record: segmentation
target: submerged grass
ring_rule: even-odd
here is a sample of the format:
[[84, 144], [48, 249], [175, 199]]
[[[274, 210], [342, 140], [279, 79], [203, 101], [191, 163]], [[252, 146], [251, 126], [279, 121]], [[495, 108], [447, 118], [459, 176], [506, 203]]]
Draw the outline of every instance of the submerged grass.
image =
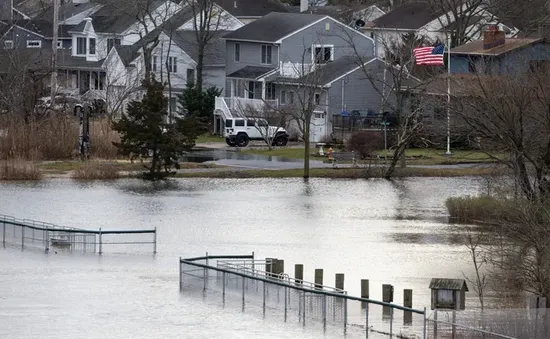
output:
[[74, 170], [71, 176], [73, 179], [80, 180], [108, 180], [119, 179], [121, 176], [120, 170], [114, 165], [107, 163], [90, 162], [85, 164]]
[[[298, 178], [303, 176], [303, 169], [286, 169], [284, 170], [224, 170], [204, 172], [181, 172], [176, 175], [178, 177], [235, 178]], [[394, 174], [393, 178], [414, 177], [450, 177], [495, 175], [496, 168], [467, 168], [449, 169], [427, 168], [397, 168]], [[349, 179], [372, 178], [384, 178], [384, 169], [380, 168], [373, 168], [369, 169], [361, 168], [342, 168], [340, 169], [326, 168], [320, 169], [310, 169], [310, 177], [319, 178]]]
[[37, 167], [34, 163], [22, 160], [9, 160], [0, 162], [0, 180], [38, 180], [42, 179], [42, 174], [38, 166]]

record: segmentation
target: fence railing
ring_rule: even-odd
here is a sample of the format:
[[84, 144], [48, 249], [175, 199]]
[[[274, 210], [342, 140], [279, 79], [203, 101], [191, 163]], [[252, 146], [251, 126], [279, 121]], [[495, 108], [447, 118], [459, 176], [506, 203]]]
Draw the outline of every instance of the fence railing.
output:
[[44, 249], [47, 253], [51, 250], [58, 251], [70, 251], [94, 253], [102, 254], [106, 245], [109, 252], [112, 252], [137, 250], [137, 247], [145, 245], [152, 246], [153, 253], [157, 252], [157, 229], [129, 230], [104, 230], [100, 228], [96, 230], [82, 229], [57, 225], [40, 221], [25, 219], [18, 219], [11, 216], [0, 215], [0, 229], [1, 239], [3, 247], [10, 246], [18, 246], [22, 249], [29, 248]]
[[198, 290], [215, 294], [221, 292], [221, 299], [224, 304], [233, 303], [241, 306], [242, 310], [262, 312], [264, 316], [275, 313], [288, 321], [296, 321], [304, 326], [309, 323], [322, 324], [323, 328], [341, 329], [345, 333], [359, 331], [367, 335], [376, 333], [384, 335], [408, 338], [426, 338], [427, 330], [426, 311], [370, 299], [349, 296], [345, 291], [290, 278], [283, 274], [275, 275], [266, 270], [256, 269], [270, 263], [266, 261], [255, 261], [253, 255], [235, 256], [208, 256], [180, 259], [180, 291], [189, 291]]

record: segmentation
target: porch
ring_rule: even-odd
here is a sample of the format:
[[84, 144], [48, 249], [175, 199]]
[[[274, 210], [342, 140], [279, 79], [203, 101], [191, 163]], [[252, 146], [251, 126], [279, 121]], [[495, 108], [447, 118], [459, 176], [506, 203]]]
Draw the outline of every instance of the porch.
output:
[[106, 72], [103, 70], [96, 70], [88, 69], [90, 70], [72, 69], [58, 69], [58, 85], [62, 91], [68, 91], [76, 93], [79, 95], [83, 95], [87, 93], [91, 95], [92, 92], [94, 97], [99, 96], [105, 96], [106, 86], [107, 88]]

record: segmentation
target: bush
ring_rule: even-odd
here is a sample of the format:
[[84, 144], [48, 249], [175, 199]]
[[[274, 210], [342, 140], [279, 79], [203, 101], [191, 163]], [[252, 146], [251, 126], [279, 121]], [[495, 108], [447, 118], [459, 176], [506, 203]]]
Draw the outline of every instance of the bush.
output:
[[500, 199], [489, 196], [480, 196], [474, 197], [469, 196], [465, 197], [457, 197], [446, 199], [446, 206], [451, 218], [458, 221], [473, 222], [498, 223], [503, 221], [510, 222], [519, 222], [519, 218], [521, 211], [525, 206], [525, 202], [517, 200], [504, 198]]
[[0, 180], [39, 180], [42, 178], [42, 174], [39, 169], [35, 164], [21, 160], [9, 160], [3, 162], [0, 166]]
[[359, 131], [352, 134], [346, 145], [348, 150], [359, 154], [362, 159], [368, 158], [374, 155], [377, 150], [384, 148], [384, 143], [383, 136], [381, 136], [379, 132]]
[[72, 175], [72, 178], [78, 180], [108, 180], [117, 179], [121, 177], [120, 172], [115, 166], [110, 164], [92, 163], [87, 163], [75, 170]]
[[111, 121], [107, 118], [102, 118], [90, 122], [91, 151], [91, 156], [95, 158], [108, 159], [116, 159], [118, 155], [118, 149], [113, 143], [120, 142], [120, 134], [112, 129]]

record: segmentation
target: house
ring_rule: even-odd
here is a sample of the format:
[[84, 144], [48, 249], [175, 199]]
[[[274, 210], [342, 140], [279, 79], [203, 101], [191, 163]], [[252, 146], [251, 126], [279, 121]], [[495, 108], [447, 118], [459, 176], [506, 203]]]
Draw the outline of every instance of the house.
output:
[[[433, 42], [438, 41], [446, 41], [447, 32], [455, 30], [456, 20], [452, 12], [446, 13], [440, 8], [434, 8], [429, 2], [415, 1], [411, 1], [402, 5], [366, 24], [364, 32], [371, 37], [376, 39], [378, 46], [377, 51], [377, 55], [383, 57], [385, 53], [384, 46], [388, 46], [393, 42], [399, 42], [402, 36], [408, 33], [412, 33], [424, 37], [428, 40]], [[499, 21], [498, 17], [488, 11], [481, 6], [472, 8], [465, 7], [459, 8], [456, 12], [462, 13], [467, 19], [469, 26], [463, 30], [471, 40], [476, 40], [480, 38], [484, 29], [490, 25], [498, 25], [501, 30], [504, 31], [507, 37], [512, 37], [519, 33], [517, 28], [508, 26]]]
[[346, 110], [361, 109], [378, 110], [383, 101], [379, 93], [379, 88], [374, 88], [373, 83], [366, 79], [363, 69], [372, 69], [374, 74], [383, 69], [383, 63], [374, 57], [374, 40], [360, 32], [328, 16], [294, 13], [280, 13], [274, 12], [226, 35], [226, 71], [227, 81], [225, 98], [217, 98], [215, 111], [217, 132], [221, 134], [224, 121], [230, 117], [246, 115], [246, 106], [263, 111], [267, 106], [280, 107], [296, 105], [300, 101], [308, 100], [305, 96], [314, 96], [315, 109], [312, 124], [312, 142], [332, 134], [332, 117]]
[[283, 5], [280, 1], [276, 0], [216, 0], [215, 3], [244, 24], [247, 24], [273, 12], [288, 12], [288, 6]]
[[482, 40], [473, 41], [458, 47], [451, 49], [451, 61], [450, 65], [452, 73], [469, 74], [475, 74], [502, 75], [514, 72], [527, 72], [531, 70], [535, 70], [539, 65], [550, 63], [550, 46], [543, 38], [506, 38], [505, 33], [495, 27], [484, 32], [484, 36]]
[[[19, 19], [12, 22], [4, 21], [0, 21], [0, 37], [1, 47], [5, 49], [38, 48], [47, 48], [51, 50], [53, 38], [53, 26], [51, 22], [43, 20], [29, 19]], [[57, 49], [70, 48], [70, 35], [67, 31], [71, 26], [61, 25], [58, 28], [58, 36]]]

